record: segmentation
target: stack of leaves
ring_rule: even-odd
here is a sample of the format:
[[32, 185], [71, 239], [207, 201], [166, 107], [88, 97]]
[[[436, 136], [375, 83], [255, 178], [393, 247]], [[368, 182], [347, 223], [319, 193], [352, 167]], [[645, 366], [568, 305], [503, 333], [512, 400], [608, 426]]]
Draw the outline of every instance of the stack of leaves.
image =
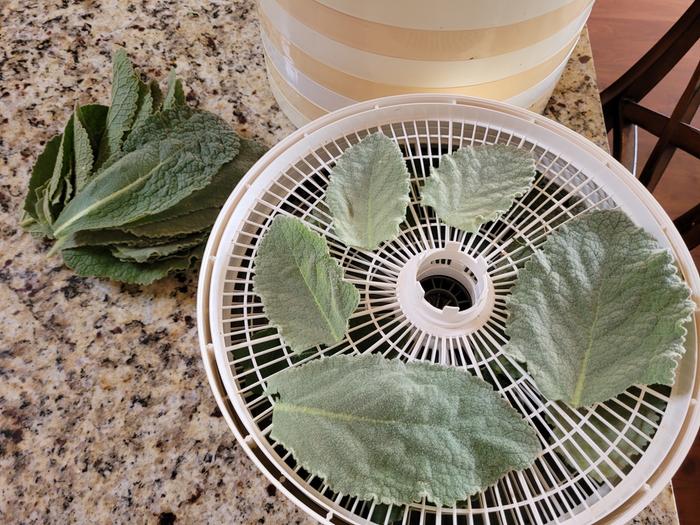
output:
[[124, 50], [119, 49], [113, 56], [112, 106], [92, 105], [76, 107], [63, 132], [49, 141], [34, 166], [24, 207], [23, 227], [35, 235], [56, 240], [51, 252], [61, 251], [65, 264], [81, 275], [104, 277], [126, 282], [147, 284], [176, 270], [187, 269], [200, 257], [209, 231], [226, 197], [250, 167], [265, 151], [256, 143], [238, 137], [224, 121], [210, 113], [187, 107], [181, 81], [171, 73], [167, 91], [164, 95], [155, 81], [143, 81], [133, 68]]

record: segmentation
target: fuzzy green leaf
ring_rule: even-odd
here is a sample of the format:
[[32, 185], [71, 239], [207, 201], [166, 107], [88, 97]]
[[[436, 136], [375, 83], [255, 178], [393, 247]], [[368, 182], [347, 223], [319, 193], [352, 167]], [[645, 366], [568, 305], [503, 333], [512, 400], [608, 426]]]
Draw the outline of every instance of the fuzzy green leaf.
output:
[[168, 88], [162, 104], [163, 111], [164, 110], [172, 109], [178, 107], [182, 107], [186, 105], [182, 81], [175, 76], [175, 70], [171, 70], [168, 79]]
[[552, 400], [562, 400], [577, 408], [608, 400], [636, 384], [673, 384], [677, 362], [684, 352], [685, 326], [694, 309], [688, 287], [679, 277], [670, 252], [661, 248], [653, 237], [638, 227], [620, 210], [592, 211], [572, 221], [550, 235], [522, 269], [507, 301], [509, 312], [506, 329], [510, 339], [504, 350], [511, 357], [527, 363], [528, 369], [544, 396]]
[[[55, 237], [64, 237], [80, 230], [117, 227], [170, 208], [192, 193], [206, 187], [222, 166], [236, 155], [238, 148], [238, 139], [230, 128], [214, 115], [204, 112], [191, 112], [187, 108], [156, 114], [130, 135], [124, 145], [124, 155], [105, 170], [93, 177], [76, 198], [69, 203], [54, 224]], [[154, 136], [148, 137], [139, 135], [145, 129], [151, 129]], [[142, 148], [135, 139], [144, 138]]]
[[347, 245], [369, 250], [375, 249], [383, 242], [395, 238], [399, 231], [399, 225], [404, 219], [409, 201], [410, 177], [400, 150], [394, 141], [380, 133], [374, 133], [348, 149], [342, 154], [331, 171], [326, 202], [333, 218], [333, 228], [338, 237]]
[[114, 229], [106, 229], [102, 230], [89, 230], [77, 232], [67, 237], [61, 246], [64, 249], [86, 246], [128, 245], [130, 246], [139, 244], [145, 242], [151, 244], [155, 242], [151, 239], [146, 239], [125, 231]]
[[172, 216], [166, 216], [162, 220], [155, 222], [149, 222], [143, 225], [129, 224], [122, 226], [121, 229], [134, 235], [155, 239], [193, 233], [208, 229], [213, 225], [221, 210], [220, 206], [192, 211], [185, 214], [174, 214], [177, 212], [171, 212]]
[[37, 194], [37, 189], [47, 183], [51, 178], [59, 151], [62, 138], [62, 133], [55, 136], [47, 142], [43, 150], [38, 157], [33, 167], [26, 198], [24, 204], [24, 209], [27, 214], [35, 220], [39, 220], [36, 212]]
[[98, 154], [101, 137], [103, 136], [106, 124], [106, 120], [109, 107], [97, 104], [90, 104], [81, 106], [77, 110], [81, 123], [85, 129], [90, 139], [93, 153], [93, 158]]
[[43, 193], [43, 215], [49, 224], [52, 224], [63, 208], [64, 204], [70, 197], [68, 190], [73, 187], [67, 183], [73, 175], [72, 165], [74, 153], [73, 152], [73, 122], [74, 118], [72, 115], [68, 121], [62, 134], [52, 174]]
[[254, 289], [261, 298], [265, 312], [271, 324], [278, 328], [286, 343], [296, 352], [302, 352], [315, 345], [322, 344], [332, 345], [341, 341], [348, 329], [348, 319], [359, 303], [359, 293], [353, 285], [343, 280], [343, 272], [336, 260], [331, 257], [325, 239], [313, 232], [298, 219], [277, 215], [260, 243], [255, 259]]
[[222, 151], [226, 152], [226, 160], [222, 164], [232, 159], [238, 154], [240, 147], [240, 139], [223, 120], [209, 112], [196, 110], [185, 107], [179, 107], [172, 110], [164, 110], [152, 116], [142, 125], [138, 128], [133, 130], [123, 144], [123, 153], [127, 154], [152, 144], [156, 144], [160, 147], [174, 141], [186, 144], [196, 151], [199, 156], [220, 156]]
[[138, 106], [140, 81], [124, 49], [118, 48], [113, 55], [113, 75], [112, 80], [111, 103], [107, 114], [105, 132], [100, 144], [97, 166], [101, 165], [106, 159], [119, 152], [125, 133], [131, 128]]
[[77, 105], [73, 117], [73, 144], [75, 164], [75, 182], [76, 190], [79, 191], [84, 187], [88, 180], [92, 171], [94, 160], [92, 145], [89, 135], [82, 122], [82, 112]]
[[[233, 189], [256, 161], [264, 154], [265, 148], [251, 140], [241, 139], [239, 153], [233, 160], [224, 165], [212, 179], [211, 183], [201, 190], [193, 193], [179, 202], [176, 207], [169, 209], [157, 214], [153, 214], [123, 226], [127, 230], [141, 233], [152, 237], [197, 231], [212, 225], [221, 207]], [[194, 214], [192, 222], [172, 221], [183, 216], [188, 216], [196, 212], [202, 212]], [[205, 222], [205, 217], [210, 217], [209, 222]]]
[[152, 101], [152, 109], [153, 113], [159, 112], [162, 108], [163, 96], [162, 92], [158, 84], [154, 79], [148, 82], [149, 87]]
[[470, 232], [476, 232], [483, 223], [494, 220], [510, 209], [516, 197], [524, 195], [532, 185], [536, 173], [534, 159], [529, 152], [505, 145], [480, 145], [461, 148], [453, 153], [441, 156], [439, 168], [431, 168], [431, 174], [421, 192], [422, 204], [433, 208], [437, 216], [448, 225]]
[[334, 491], [384, 503], [401, 504], [417, 501], [424, 496], [434, 503], [450, 506], [490, 486], [509, 471], [529, 467], [540, 453], [540, 444], [534, 431], [520, 415], [484, 381], [460, 370], [422, 362], [405, 363], [376, 355], [342, 356], [313, 360], [303, 366], [290, 368], [268, 379], [268, 393], [277, 399], [274, 406], [271, 437], [282, 443], [306, 470], [323, 478]]
[[153, 261], [172, 257], [202, 244], [207, 238], [207, 234], [198, 233], [193, 235], [174, 240], [164, 243], [155, 243], [151, 242], [146, 246], [137, 246], [119, 245], [111, 247], [111, 253], [120, 260], [141, 263]]
[[106, 278], [127, 283], [140, 284], [147, 284], [164, 277], [170, 272], [189, 269], [201, 256], [203, 247], [196, 248], [184, 255], [150, 263], [139, 263], [122, 261], [113, 256], [108, 248], [100, 247], [80, 247], [63, 250], [62, 255], [65, 264], [79, 275]]
[[139, 85], [139, 90], [138, 101], [133, 123], [131, 128], [137, 128], [146, 122], [146, 121], [153, 113], [153, 99], [151, 93], [150, 85], [140, 82]]

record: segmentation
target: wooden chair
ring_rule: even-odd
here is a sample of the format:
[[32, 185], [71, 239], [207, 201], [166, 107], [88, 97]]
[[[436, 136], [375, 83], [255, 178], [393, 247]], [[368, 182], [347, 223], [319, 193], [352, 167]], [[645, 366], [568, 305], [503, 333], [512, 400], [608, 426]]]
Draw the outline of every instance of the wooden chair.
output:
[[[653, 47], [623, 75], [601, 93], [601, 98], [607, 131], [612, 131], [612, 154], [618, 160], [628, 165], [632, 162], [632, 172], [636, 174], [637, 125], [658, 138], [647, 161], [639, 173], [639, 180], [652, 192], [661, 179], [676, 149], [680, 149], [700, 159], [700, 131], [690, 125], [700, 103], [700, 63], [698, 64], [677, 104], [669, 117], [642, 106], [640, 102], [669, 72], [687, 53], [700, 38], [700, 0], [695, 0], [685, 13]], [[700, 202], [674, 221], [690, 250], [700, 243]]]

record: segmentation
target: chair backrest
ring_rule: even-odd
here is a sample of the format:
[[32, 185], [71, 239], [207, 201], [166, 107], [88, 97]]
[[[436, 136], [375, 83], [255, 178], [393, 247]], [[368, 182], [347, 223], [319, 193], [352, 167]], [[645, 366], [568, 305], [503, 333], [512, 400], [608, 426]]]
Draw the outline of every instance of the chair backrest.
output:
[[[601, 98], [607, 131], [612, 131], [612, 153], [615, 158], [622, 161], [630, 156], [630, 131], [633, 126], [638, 126], [657, 137], [657, 142], [639, 174], [640, 181], [652, 192], [661, 179], [676, 149], [680, 149], [700, 159], [700, 131], [689, 124], [700, 106], [700, 62], [696, 67], [687, 86], [669, 117], [641, 105], [640, 102], [673, 68], [687, 53], [700, 38], [700, 0], [695, 0], [683, 15], [653, 47], [623, 75], [601, 93]], [[700, 244], [700, 203], [674, 221], [690, 249]]]

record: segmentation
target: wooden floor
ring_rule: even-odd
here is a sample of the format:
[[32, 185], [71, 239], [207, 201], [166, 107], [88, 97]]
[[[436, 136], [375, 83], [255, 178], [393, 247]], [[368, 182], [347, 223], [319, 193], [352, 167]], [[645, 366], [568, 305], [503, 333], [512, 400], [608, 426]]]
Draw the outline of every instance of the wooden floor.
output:
[[[692, 2], [689, 0], [597, 0], [588, 24], [599, 83], [601, 90], [611, 83], [642, 55], [675, 21]], [[673, 219], [700, 200], [700, 161], [682, 152], [676, 154], [655, 195]], [[692, 451], [675, 477], [673, 482], [682, 525], [700, 525], [700, 440], [697, 437]], [[700, 43], [694, 49], [643, 102], [668, 116], [700, 58]], [[653, 146], [653, 137], [640, 133], [640, 160], [644, 160]], [[696, 264], [700, 264], [700, 248], [696, 248], [693, 253]], [[697, 128], [700, 124], [700, 115], [692, 122]]]

